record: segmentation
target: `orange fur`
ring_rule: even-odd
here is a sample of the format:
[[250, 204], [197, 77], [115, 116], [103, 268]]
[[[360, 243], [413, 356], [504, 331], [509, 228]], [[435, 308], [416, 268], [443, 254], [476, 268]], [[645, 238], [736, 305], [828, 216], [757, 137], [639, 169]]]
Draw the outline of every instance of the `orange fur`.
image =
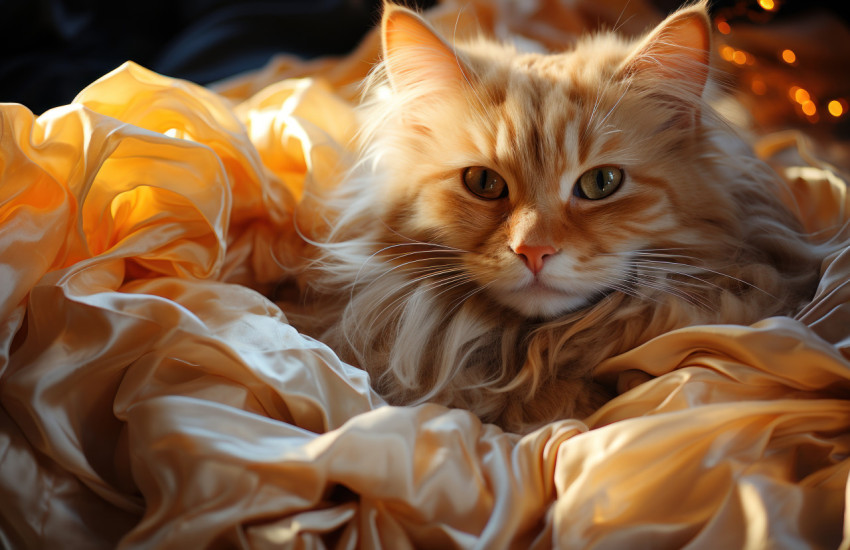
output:
[[[600, 362], [674, 328], [701, 323], [750, 323], [767, 316], [794, 312], [811, 295], [817, 276], [818, 250], [800, 235], [798, 221], [781, 205], [779, 178], [755, 158], [703, 98], [709, 74], [710, 27], [704, 2], [676, 12], [643, 39], [632, 43], [607, 32], [589, 36], [561, 54], [526, 53], [484, 39], [452, 47], [416, 13], [388, 4], [382, 23], [385, 60], [372, 74], [363, 106], [362, 163], [327, 202], [332, 222], [313, 268], [306, 276], [326, 314], [316, 316], [302, 327], [322, 337], [345, 359], [370, 371], [376, 388], [392, 403], [405, 404], [429, 400], [467, 408], [512, 430], [525, 430], [559, 417], [588, 415], [612, 392], [593, 379], [593, 370]], [[613, 167], [624, 175], [619, 188], [600, 201], [579, 197], [575, 187], [581, 175], [597, 167]], [[507, 196], [484, 201], [464, 184], [464, 169], [478, 166], [494, 171], [507, 183]], [[547, 250], [535, 260], [536, 269], [519, 250]]]

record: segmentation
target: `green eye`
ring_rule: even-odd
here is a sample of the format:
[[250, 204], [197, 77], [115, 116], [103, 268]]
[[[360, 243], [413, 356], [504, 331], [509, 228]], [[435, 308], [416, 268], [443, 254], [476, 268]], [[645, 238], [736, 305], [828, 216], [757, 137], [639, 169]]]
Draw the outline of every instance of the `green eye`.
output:
[[473, 194], [482, 199], [489, 200], [499, 199], [507, 196], [508, 192], [508, 187], [503, 177], [496, 172], [488, 168], [477, 166], [465, 168], [462, 175], [464, 184]]
[[611, 166], [601, 166], [589, 170], [581, 175], [574, 188], [574, 194], [580, 198], [592, 200], [597, 200], [605, 198], [611, 195], [618, 189], [622, 182], [623, 178], [623, 171], [617, 167]]

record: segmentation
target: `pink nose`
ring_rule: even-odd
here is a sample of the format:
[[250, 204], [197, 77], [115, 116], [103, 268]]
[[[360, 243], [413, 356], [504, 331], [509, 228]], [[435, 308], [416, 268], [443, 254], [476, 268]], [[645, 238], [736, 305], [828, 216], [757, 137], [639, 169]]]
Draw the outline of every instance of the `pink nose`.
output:
[[555, 248], [551, 246], [532, 246], [521, 244], [514, 249], [514, 252], [519, 255], [529, 269], [536, 275], [542, 270], [545, 259], [557, 252]]

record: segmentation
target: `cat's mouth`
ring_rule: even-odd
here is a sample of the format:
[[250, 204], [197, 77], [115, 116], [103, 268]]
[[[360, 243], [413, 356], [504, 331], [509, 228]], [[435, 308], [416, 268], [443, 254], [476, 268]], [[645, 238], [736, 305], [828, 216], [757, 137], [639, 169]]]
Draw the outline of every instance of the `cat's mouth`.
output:
[[616, 291], [613, 287], [571, 290], [555, 287], [535, 277], [534, 280], [515, 290], [501, 296], [501, 300], [508, 306], [529, 318], [550, 319], [583, 310], [594, 306]]

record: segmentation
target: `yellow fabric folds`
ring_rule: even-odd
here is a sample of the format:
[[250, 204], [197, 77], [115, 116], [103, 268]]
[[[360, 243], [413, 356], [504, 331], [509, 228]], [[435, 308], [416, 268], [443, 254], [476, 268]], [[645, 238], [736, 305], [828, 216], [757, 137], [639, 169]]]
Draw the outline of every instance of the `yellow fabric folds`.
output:
[[[351, 105], [320, 79], [292, 79], [274, 84], [239, 102], [128, 63], [84, 89], [73, 103], [37, 117], [20, 105], [0, 105], [0, 545], [12, 548], [323, 548], [638, 548], [850, 548], [850, 359], [850, 252], [846, 248], [825, 261], [818, 294], [796, 319], [774, 317], [751, 326], [692, 327], [662, 336], [603, 365], [602, 373], [628, 384], [634, 372], [655, 376], [618, 397], [585, 422], [560, 420], [522, 438], [483, 424], [467, 412], [430, 405], [409, 408], [385, 407], [362, 371], [341, 363], [327, 347], [294, 331], [279, 308], [264, 297], [300, 255], [295, 225], [310, 224], [306, 189], [335, 183], [350, 159], [346, 146], [355, 128]], [[834, 231], [848, 220], [846, 184], [836, 172], [801, 157], [791, 164], [774, 160], [787, 178], [811, 231]], [[800, 150], [794, 135], [763, 141], [763, 155]]]

